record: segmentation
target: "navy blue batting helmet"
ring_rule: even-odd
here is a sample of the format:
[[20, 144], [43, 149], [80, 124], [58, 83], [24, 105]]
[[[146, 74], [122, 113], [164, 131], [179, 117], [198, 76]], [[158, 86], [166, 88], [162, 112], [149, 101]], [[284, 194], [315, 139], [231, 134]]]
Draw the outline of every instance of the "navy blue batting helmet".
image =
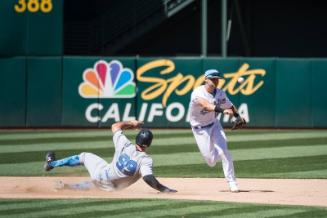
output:
[[147, 129], [141, 129], [139, 133], [137, 134], [136, 139], [136, 144], [141, 146], [144, 147], [149, 147], [151, 145], [153, 137], [153, 135], [151, 131]]

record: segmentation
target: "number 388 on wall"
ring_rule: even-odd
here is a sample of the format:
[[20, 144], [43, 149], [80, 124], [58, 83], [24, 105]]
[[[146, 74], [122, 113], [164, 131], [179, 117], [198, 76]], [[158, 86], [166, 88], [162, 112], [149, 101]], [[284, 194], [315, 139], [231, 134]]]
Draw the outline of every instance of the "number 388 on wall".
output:
[[18, 0], [18, 3], [14, 5], [14, 10], [19, 13], [24, 13], [22, 12], [28, 11], [34, 13], [40, 11], [44, 13], [48, 13], [52, 11], [53, 7], [52, 0]]

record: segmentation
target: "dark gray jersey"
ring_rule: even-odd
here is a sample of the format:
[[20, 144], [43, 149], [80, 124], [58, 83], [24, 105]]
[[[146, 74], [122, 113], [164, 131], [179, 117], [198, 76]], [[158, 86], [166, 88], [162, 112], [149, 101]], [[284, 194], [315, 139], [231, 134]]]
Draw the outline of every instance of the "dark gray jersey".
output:
[[110, 181], [114, 184], [116, 188], [121, 189], [119, 188], [124, 188], [134, 183], [141, 177], [152, 174], [152, 170], [153, 162], [152, 158], [144, 152], [138, 151], [133, 143], [127, 139], [122, 130], [114, 132], [113, 140], [115, 147], [115, 153], [112, 161], [110, 165], [109, 175]]

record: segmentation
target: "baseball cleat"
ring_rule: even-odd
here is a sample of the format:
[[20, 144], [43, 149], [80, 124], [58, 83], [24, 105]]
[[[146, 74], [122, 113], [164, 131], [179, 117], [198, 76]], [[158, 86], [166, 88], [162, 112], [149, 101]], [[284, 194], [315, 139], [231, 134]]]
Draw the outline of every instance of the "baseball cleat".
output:
[[56, 160], [55, 157], [55, 153], [51, 151], [50, 151], [46, 153], [45, 160], [44, 169], [45, 171], [49, 171], [53, 169], [54, 167], [51, 166], [50, 163], [55, 160]]
[[240, 192], [240, 191], [236, 183], [232, 182], [228, 185], [230, 186], [230, 191], [234, 193], [236, 193]]

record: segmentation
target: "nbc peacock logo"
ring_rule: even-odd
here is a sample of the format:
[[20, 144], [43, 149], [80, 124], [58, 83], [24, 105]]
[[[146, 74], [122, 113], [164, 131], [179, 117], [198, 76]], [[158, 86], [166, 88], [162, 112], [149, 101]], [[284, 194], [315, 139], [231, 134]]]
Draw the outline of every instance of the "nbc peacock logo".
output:
[[114, 60], [108, 63], [104, 60], [100, 60], [95, 63], [93, 68], [86, 69], [83, 73], [83, 78], [84, 82], [79, 86], [79, 93], [82, 97], [87, 98], [133, 98], [136, 93], [136, 87], [133, 81], [134, 77], [132, 70], [128, 68], [124, 68], [121, 62], [117, 60]]

